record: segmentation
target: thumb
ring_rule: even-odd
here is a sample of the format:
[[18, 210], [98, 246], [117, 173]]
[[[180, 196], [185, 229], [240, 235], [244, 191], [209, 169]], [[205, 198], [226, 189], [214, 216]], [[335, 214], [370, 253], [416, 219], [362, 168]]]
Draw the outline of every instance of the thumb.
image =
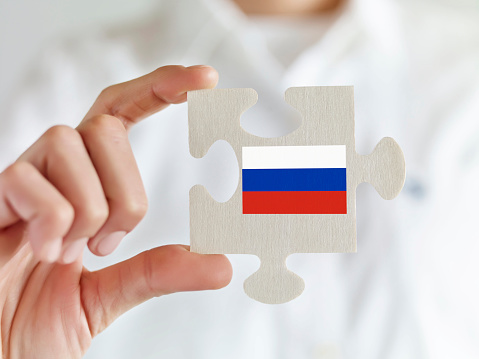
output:
[[207, 255], [189, 252], [189, 246], [175, 245], [170, 245], [152, 249], [125, 261], [95, 272], [84, 272], [81, 281], [81, 291], [82, 301], [92, 337], [96, 336], [122, 314], [132, 308], [151, 298], [176, 292], [216, 289], [222, 288], [230, 282], [232, 274], [231, 264], [225, 256], [219, 254]]

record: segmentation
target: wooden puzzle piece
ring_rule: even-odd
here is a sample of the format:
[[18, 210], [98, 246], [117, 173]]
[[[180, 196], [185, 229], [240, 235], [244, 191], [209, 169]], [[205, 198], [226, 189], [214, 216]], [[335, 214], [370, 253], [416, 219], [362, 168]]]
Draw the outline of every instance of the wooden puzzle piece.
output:
[[235, 152], [241, 170], [238, 188], [230, 200], [224, 203], [217, 203], [203, 186], [197, 185], [190, 190], [190, 228], [191, 250], [199, 253], [244, 254], [256, 254], [261, 260], [260, 269], [244, 282], [245, 292], [252, 298], [264, 303], [284, 303], [300, 295], [304, 288], [304, 280], [287, 269], [285, 262], [287, 256], [293, 253], [333, 253], [356, 252], [356, 186], [363, 182], [370, 182], [384, 199], [391, 199], [398, 195], [403, 186], [405, 178], [405, 165], [403, 153], [397, 143], [392, 138], [383, 138], [369, 156], [358, 155], [355, 150], [353, 87], [299, 87], [286, 90], [285, 100], [302, 114], [302, 126], [290, 134], [275, 138], [261, 138], [244, 131], [239, 124], [242, 113], [257, 102], [257, 93], [252, 89], [224, 89], [202, 90], [188, 93], [189, 138], [190, 153], [197, 158], [204, 157], [213, 143], [219, 140], [227, 141]]

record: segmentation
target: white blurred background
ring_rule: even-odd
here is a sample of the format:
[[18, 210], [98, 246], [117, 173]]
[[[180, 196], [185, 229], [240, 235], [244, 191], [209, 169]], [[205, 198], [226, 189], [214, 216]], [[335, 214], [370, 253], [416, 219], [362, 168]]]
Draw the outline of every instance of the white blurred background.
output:
[[67, 34], [80, 34], [84, 28], [98, 27], [107, 28], [114, 24], [141, 19], [154, 6], [157, 1], [145, 0], [126, 1], [106, 0], [41, 0], [0, 0], [0, 109], [8, 99], [12, 89], [21, 78], [25, 70], [33, 65], [35, 57], [44, 46]]
[[[41, 50], [46, 48], [54, 42], [65, 37], [81, 38], [83, 36], [87, 37], [91, 32], [89, 31], [93, 28], [109, 29], [114, 25], [121, 25], [128, 24], [132, 22], [141, 22], [159, 2], [173, 2], [177, 0], [147, 0], [125, 1], [103, 0], [0, 0], [0, 92], [0, 114], [2, 114], [0, 118], [0, 123], [10, 119], [3, 117], [4, 111], [3, 110], [12, 98], [18, 95], [16, 92], [20, 89], [20, 83], [30, 68], [35, 67], [35, 63]], [[191, 342], [197, 338], [196, 334], [192, 336], [193, 328], [187, 333], [183, 332], [189, 328], [190, 321], [189, 317], [193, 313], [197, 323], [206, 323], [204, 326], [207, 327], [208, 322], [200, 315], [207, 317], [212, 323], [211, 327], [216, 323], [221, 323], [223, 319], [222, 314], [228, 311], [218, 310], [217, 317], [212, 318], [207, 314], [205, 310], [201, 311], [201, 307], [197, 303], [197, 307], [189, 307], [189, 311], [175, 313], [175, 310], [168, 310], [169, 306], [173, 307], [185, 303], [185, 308], [189, 304], [188, 299], [190, 295], [195, 296], [190, 298], [207, 298], [200, 296], [204, 294], [188, 294], [188, 296], [182, 296], [163, 298], [161, 305], [156, 302], [150, 302], [138, 308], [136, 312], [128, 314], [116, 323], [116, 326], [110, 329], [110, 337], [105, 337], [102, 342], [96, 342], [97, 347], [92, 350], [92, 356], [101, 352], [101, 345], [109, 350], [115, 346], [120, 353], [123, 349], [125, 357], [130, 357], [125, 348], [130, 347], [129, 350], [134, 351], [139, 349], [134, 342], [137, 338], [140, 341], [136, 336], [141, 337], [144, 333], [140, 331], [135, 331], [141, 326], [132, 324], [134, 318], [138, 318], [138, 323], [143, 319], [142, 328], [145, 322], [144, 327], [148, 328], [148, 332], [153, 339], [150, 339], [150, 345], [155, 346], [155, 336], [165, 333], [161, 332], [162, 328], [169, 333], [180, 333], [176, 337], [187, 337]], [[308, 308], [316, 308], [319, 313], [324, 314], [317, 308], [319, 307], [327, 311], [331, 308], [339, 308], [338, 311], [343, 310], [342, 303], [336, 305], [329, 296], [322, 298], [321, 305], [312, 300], [313, 296], [304, 295], [301, 300], [304, 302], [297, 301], [288, 307], [262, 307], [258, 304], [248, 300], [245, 295], [238, 296], [233, 294], [233, 290], [239, 291], [241, 287], [241, 283], [244, 278], [239, 278], [235, 284], [228, 289], [222, 292], [223, 297], [219, 296], [215, 297], [217, 302], [212, 301], [212, 303], [222, 303], [227, 307], [227, 303], [224, 299], [229, 295], [242, 303], [246, 309], [245, 313], [252, 313], [257, 316], [266, 323], [272, 322], [271, 318], [282, 324], [286, 323], [288, 318], [294, 318], [291, 323], [296, 324], [287, 328], [292, 332], [296, 331], [301, 334], [308, 333], [306, 324], [311, 316], [311, 312], [308, 312]], [[453, 248], [449, 248], [449, 242], [446, 242], [449, 231], [441, 237], [444, 242], [440, 242], [435, 238], [434, 234], [441, 231], [444, 228], [453, 228], [455, 237], [457, 234], [456, 227], [439, 226], [435, 223], [431, 221], [437, 227], [436, 232], [432, 231], [431, 240], [435, 243], [436, 253], [436, 257], [432, 254], [428, 256], [423, 267], [427, 267], [431, 263], [436, 263], [438, 268], [442, 269], [441, 273], [436, 273], [434, 266], [425, 269], [426, 276], [420, 278], [422, 282], [418, 280], [418, 283], [432, 283], [449, 295], [449, 289], [454, 288], [461, 287], [459, 284], [453, 287], [449, 284], [458, 282], [454, 274], [459, 273], [465, 274], [466, 272], [456, 267], [466, 268], [468, 263], [467, 259], [473, 257], [473, 263], [477, 262], [476, 258], [477, 251], [464, 251], [464, 247], [456, 246]], [[479, 291], [473, 291], [477, 286], [472, 286], [470, 282], [462, 292], [456, 290], [450, 297], [454, 299], [458, 297], [462, 300], [451, 302], [454, 304], [451, 316], [454, 320], [444, 316], [447, 314], [447, 310], [440, 306], [438, 312], [441, 314], [440, 321], [436, 322], [429, 319], [439, 319], [434, 316], [437, 313], [432, 310], [423, 310], [431, 308], [431, 303], [426, 300], [418, 304], [418, 311], [421, 311], [421, 319], [428, 325], [427, 329], [434, 327], [442, 328], [450, 325], [450, 323], [456, 323], [456, 316], [462, 319], [462, 316], [457, 316], [458, 313], [468, 320], [471, 313], [466, 310], [470, 308], [477, 308], [476, 304], [468, 306], [463, 304], [465, 299], [469, 303], [478, 303], [474, 299]], [[446, 7], [456, 8], [460, 7], [466, 9], [466, 12], [475, 12], [479, 14], [479, 0], [396, 0], [399, 2], [412, 2], [416, 3], [420, 2], [441, 3]], [[256, 331], [248, 329], [248, 333], [251, 333], [251, 340], [243, 340], [238, 339], [238, 346], [245, 347], [245, 352], [251, 352], [257, 347], [253, 344], [257, 344], [258, 348], [266, 350], [270, 349], [263, 342], [268, 343], [268, 338], [277, 339], [269, 331], [270, 328], [265, 325], [265, 333], [270, 336], [265, 339], [264, 337], [260, 340], [255, 337]], [[135, 328], [134, 336], [130, 340], [124, 339], [123, 345], [117, 345], [118, 335], [121, 331], [120, 329], [131, 328]], [[170, 324], [166, 324], [163, 328], [158, 322], [157, 318], [165, 318], [157, 313], [164, 315], [172, 314], [178, 322], [176, 329], [172, 329]], [[422, 208], [413, 196], [414, 188], [414, 183], [409, 185], [409, 191], [410, 195], [403, 195], [403, 202], [411, 201], [411, 207], [415, 207], [419, 210]], [[110, 261], [114, 262], [118, 258], [114, 256], [116, 255], [120, 257], [125, 256], [131, 256], [133, 244], [127, 244], [121, 248], [120, 254], [116, 253]], [[366, 92], [357, 91], [357, 98], [363, 96], [362, 109], [368, 108], [369, 102], [374, 103], [374, 107], [380, 107], [380, 105], [376, 106], [374, 98], [365, 100], [366, 96], [361, 94]], [[428, 336], [429, 342], [433, 344], [439, 340], [435, 337], [436, 331], [424, 330]], [[412, 167], [412, 161], [409, 161], [408, 176], [413, 179], [415, 174]], [[407, 138], [403, 137], [401, 142], [405, 144], [404, 149], [412, 153], [414, 148], [407, 146]], [[362, 241], [363, 257], [369, 253], [373, 255], [373, 251], [364, 250], [366, 243], [363, 236]], [[225, 326], [224, 331], [225, 338], [231, 333], [236, 332], [231, 328]], [[402, 264], [406, 267], [409, 262], [395, 258], [396, 262]], [[322, 316], [320, 321], [318, 320], [319, 326], [326, 322], [327, 316]], [[369, 224], [360, 218], [358, 222], [364, 228]], [[190, 345], [193, 351], [201, 346], [195, 342]], [[445, 261], [442, 261], [443, 258], [448, 258], [447, 263], [454, 263], [454, 266], [444, 266]], [[406, 306], [406, 313], [411, 315], [416, 314]], [[149, 347], [145, 346], [140, 352], [147, 353]], [[236, 314], [241, 318], [244, 314], [238, 309]], [[140, 250], [141, 245], [146, 246], [142, 241], [135, 250]], [[417, 285], [421, 290], [428, 291], [428, 286], [424, 290], [423, 286]], [[326, 286], [317, 285], [316, 287], [321, 289], [328, 288]], [[472, 332], [477, 333], [477, 322], [475, 325]], [[416, 127], [407, 127], [408, 133]], [[413, 217], [412, 211], [403, 211]], [[173, 335], [169, 336], [165, 335], [166, 340], [170, 340]], [[439, 183], [440, 176], [435, 176], [435, 180]], [[359, 117], [363, 116], [364, 112], [358, 111]], [[443, 195], [438, 199], [444, 199], [444, 192], [438, 191]], [[407, 304], [403, 297], [400, 297], [400, 301]], [[325, 325], [324, 328], [327, 328], [328, 333], [333, 331]], [[437, 293], [431, 290], [432, 295], [437, 297]], [[422, 55], [421, 48], [417, 52], [418, 55]], [[448, 246], [442, 245], [436, 243], [448, 243]], [[405, 238], [397, 239], [398, 244]], [[430, 29], [430, 32], [435, 34], [435, 29]], [[142, 159], [148, 160], [148, 156], [143, 156]], [[456, 355], [457, 358], [465, 358], [464, 356]], [[434, 111], [430, 117], [437, 116]], [[469, 270], [468, 275], [475, 276], [478, 274], [471, 274]], [[241, 263], [243, 265], [236, 268], [245, 267], [245, 263]], [[410, 242], [414, 244], [413, 239], [416, 237], [412, 237]], [[447, 276], [440, 276], [445, 273], [451, 275]], [[357, 332], [351, 331], [354, 335], [351, 335], [352, 338]], [[437, 346], [436, 350], [440, 350], [441, 346]], [[142, 167], [140, 162], [140, 167], [147, 168], [146, 164]], [[158, 311], [152, 316], [153, 310]], [[456, 269], [453, 271], [449, 270], [451, 267]], [[262, 327], [252, 329], [262, 330]], [[440, 42], [442, 39], [433, 38]], [[292, 342], [298, 338], [294, 337], [291, 341]], [[447, 212], [447, 217], [443, 218], [451, 218]], [[97, 94], [92, 92], [91, 97]], [[474, 230], [474, 235], [477, 235], [477, 231]], [[321, 261], [326, 262], [323, 256]], [[356, 324], [357, 329], [362, 327]], [[336, 313], [330, 317], [335, 318]], [[205, 335], [209, 333], [204, 329]], [[474, 217], [469, 212], [470, 218]], [[453, 218], [450, 223], [455, 223]], [[414, 272], [413, 277], [418, 277]], [[161, 343], [160, 338], [158, 338], [158, 343]], [[366, 205], [362, 205], [362, 208], [366, 208]], [[416, 233], [418, 237], [422, 233]], [[454, 238], [457, 244], [458, 238]], [[312, 260], [309, 264], [312, 268]], [[466, 281], [461, 275], [462, 281]], [[438, 303], [444, 306], [444, 302]], [[469, 227], [462, 231], [466, 232]], [[311, 282], [310, 288], [314, 287]], [[245, 273], [250, 270], [246, 268]], [[284, 325], [281, 327], [285, 328], [288, 326]], [[421, 175], [416, 177], [421, 179]], [[157, 203], [153, 199], [152, 203]], [[172, 223], [169, 228], [173, 228]], [[411, 248], [416, 248], [412, 244]], [[461, 294], [466, 292], [466, 296]], [[458, 307], [457, 303], [462, 303]], [[462, 306], [467, 309], [462, 310]], [[438, 334], [437, 338], [442, 338]], [[444, 181], [440, 183], [443, 183], [449, 184]], [[356, 102], [360, 104], [361, 100]], [[368, 138], [366, 135], [362, 138]], [[430, 216], [432, 218], [436, 219], [436, 217]], [[359, 256], [355, 257], [357, 261]], [[140, 354], [139, 357], [145, 357]], [[97, 356], [101, 358], [106, 356]], [[405, 249], [403, 252], [408, 253]], [[450, 330], [455, 331], [452, 327]], [[243, 258], [235, 260], [243, 260]], [[207, 301], [204, 299], [202, 303]], [[210, 305], [214, 308], [214, 304]], [[108, 342], [108, 338], [112, 341]], [[362, 218], [365, 218], [365, 213]], [[331, 301], [328, 304], [327, 300]], [[411, 259], [407, 257], [408, 261]], [[385, 273], [384, 271], [378, 273]], [[396, 292], [390, 291], [394, 294]], [[424, 298], [431, 298], [427, 296]], [[449, 320], [442, 320], [445, 318]], [[431, 287], [437, 288], [432, 285]], [[327, 356], [323, 355], [322, 358]], [[369, 0], [363, 0], [366, 2]], [[0, 156], [2, 155], [0, 150]], [[323, 276], [326, 278], [329, 276]], [[437, 356], [431, 356], [436, 358]], [[473, 289], [468, 288], [473, 287]]]
[[[80, 34], [83, 28], [102, 27], [107, 28], [114, 24], [140, 19], [160, 1], [148, 0], [122, 1], [106, 0], [1, 0], [0, 6], [0, 110], [9, 99], [9, 95], [15, 88], [16, 83], [21, 80], [23, 73], [35, 62], [35, 56], [43, 46], [67, 34]], [[479, 10], [479, 0], [420, 0], [423, 1], [440, 2], [452, 7], [470, 7], [474, 12]]]

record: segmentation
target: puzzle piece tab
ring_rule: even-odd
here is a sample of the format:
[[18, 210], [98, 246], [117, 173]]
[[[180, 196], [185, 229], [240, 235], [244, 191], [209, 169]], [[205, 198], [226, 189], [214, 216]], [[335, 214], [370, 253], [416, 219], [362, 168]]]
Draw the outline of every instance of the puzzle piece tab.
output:
[[353, 87], [299, 87], [286, 90], [285, 101], [301, 113], [303, 122], [300, 128], [285, 136], [274, 138], [261, 138], [244, 131], [240, 125], [240, 115], [257, 102], [257, 93], [251, 89], [223, 89], [201, 90], [188, 93], [189, 133], [190, 154], [198, 158], [204, 157], [213, 143], [219, 140], [227, 141], [235, 152], [241, 170], [238, 188], [230, 200], [224, 203], [217, 203], [202, 186], [196, 185], [190, 191], [190, 235], [192, 251], [207, 254], [255, 254], [261, 259], [260, 269], [244, 282], [245, 292], [252, 298], [264, 303], [283, 303], [293, 299], [302, 293], [305, 284], [301, 278], [287, 269], [285, 262], [288, 255], [295, 253], [335, 253], [356, 252], [356, 186], [363, 182], [370, 182], [384, 199], [391, 199], [398, 195], [403, 186], [405, 178], [405, 162], [401, 149], [392, 138], [383, 138], [370, 155], [362, 156], [355, 152]]

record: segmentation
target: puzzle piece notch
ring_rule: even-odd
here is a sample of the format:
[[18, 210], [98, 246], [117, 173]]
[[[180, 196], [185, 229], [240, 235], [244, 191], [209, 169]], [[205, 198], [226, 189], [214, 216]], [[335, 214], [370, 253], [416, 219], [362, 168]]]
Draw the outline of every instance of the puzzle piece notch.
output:
[[197, 158], [204, 157], [213, 143], [219, 140], [224, 140], [231, 144], [237, 154], [237, 149], [232, 145], [237, 141], [230, 141], [238, 136], [232, 129], [231, 123], [240, 127], [240, 117], [246, 110], [256, 104], [259, 96], [255, 90], [247, 88], [241, 89], [221, 89], [192, 91], [187, 93], [188, 101], [189, 133], [189, 142], [191, 155]]
[[[353, 86], [329, 86], [327, 87], [296, 87], [288, 88], [285, 93], [285, 101], [300, 113], [302, 118], [302, 123], [300, 127], [290, 135], [297, 141], [304, 141], [308, 139], [316, 141], [318, 133], [322, 138], [321, 145], [334, 145], [347, 144], [355, 151], [354, 124], [354, 90]], [[311, 145], [316, 145], [319, 143], [311, 143]]]
[[218, 202], [223, 203], [229, 200], [237, 190], [239, 178], [239, 168], [236, 159], [236, 155], [234, 151], [226, 141], [221, 140], [215, 142], [210, 148], [205, 156], [193, 161], [193, 166], [199, 170], [195, 170], [198, 176], [192, 180], [197, 181], [192, 183], [201, 183], [206, 189], [213, 199]]

